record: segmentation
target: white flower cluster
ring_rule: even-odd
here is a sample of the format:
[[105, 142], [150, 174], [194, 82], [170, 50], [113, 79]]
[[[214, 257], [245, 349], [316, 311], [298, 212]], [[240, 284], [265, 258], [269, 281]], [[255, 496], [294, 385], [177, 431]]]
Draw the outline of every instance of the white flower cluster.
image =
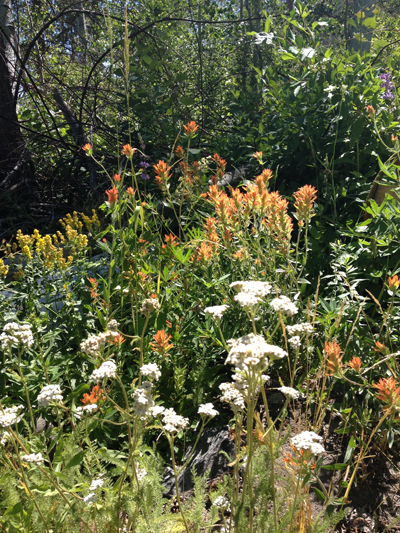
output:
[[0, 434], [0, 445], [2, 446], [6, 446], [9, 441], [11, 437], [10, 433], [6, 431], [5, 431]]
[[291, 442], [294, 447], [299, 450], [308, 450], [314, 455], [318, 455], [325, 452], [324, 447], [319, 443], [324, 439], [312, 431], [304, 431], [291, 439]]
[[44, 460], [41, 453], [36, 453], [38, 454], [29, 454], [21, 456], [21, 460], [28, 463], [34, 463], [38, 465], [42, 464]]
[[32, 346], [34, 341], [32, 333], [31, 326], [27, 324], [23, 324], [21, 325], [15, 322], [10, 322], [4, 326], [3, 332], [0, 336], [0, 340], [2, 349], [5, 350], [11, 346], [21, 344], [28, 347]]
[[111, 319], [108, 323], [107, 325], [107, 329], [110, 331], [116, 331], [120, 323], [118, 323], [115, 319]]
[[108, 341], [112, 342], [119, 335], [117, 331], [113, 330], [109, 330], [104, 332], [97, 335], [90, 336], [87, 340], [80, 344], [81, 351], [90, 355], [97, 356], [101, 349]]
[[141, 313], [145, 315], [150, 315], [152, 311], [156, 311], [160, 309], [160, 305], [159, 301], [155, 298], [145, 299], [140, 310]]
[[134, 399], [134, 403], [133, 408], [136, 414], [137, 415], [142, 418], [152, 415], [152, 410], [154, 407], [154, 401], [152, 397], [151, 392], [153, 385], [150, 381], [145, 381], [136, 389], [132, 395]]
[[234, 365], [241, 370], [246, 370], [250, 367], [259, 366], [266, 369], [270, 361], [287, 356], [287, 353], [279, 347], [267, 343], [262, 336], [251, 333], [237, 339], [230, 339], [227, 343], [231, 348], [225, 363]]
[[150, 364], [144, 365], [140, 368], [140, 372], [142, 376], [145, 376], [152, 380], [158, 381], [158, 380], [161, 376], [161, 372], [157, 364], [153, 363], [148, 363]]
[[22, 416], [19, 416], [18, 412], [24, 408], [21, 404], [17, 406], [0, 409], [0, 426], [4, 428], [9, 427], [17, 423], [21, 420]]
[[288, 341], [290, 345], [293, 349], [298, 349], [301, 345], [301, 340], [300, 336], [292, 336], [294, 337], [290, 337]]
[[176, 414], [174, 409], [170, 408], [165, 410], [163, 414], [163, 426], [164, 430], [170, 433], [178, 432], [186, 428], [189, 423], [189, 419]]
[[110, 360], [103, 362], [99, 368], [94, 370], [89, 378], [96, 383], [99, 383], [102, 379], [107, 378], [115, 378], [117, 375], [117, 368], [114, 362]]
[[215, 306], [204, 308], [204, 312], [211, 315], [212, 317], [220, 320], [225, 312], [229, 307], [228, 305], [218, 305], [220, 306]]
[[77, 419], [81, 419], [83, 415], [87, 414], [89, 415], [95, 412], [98, 408], [97, 404], [89, 404], [82, 407], [81, 406], [77, 407], [75, 412], [75, 416]]
[[311, 334], [313, 330], [313, 327], [311, 323], [305, 322], [306, 323], [301, 323], [286, 327], [287, 333], [288, 331], [289, 336], [300, 336], [304, 334], [308, 335], [307, 336]]
[[234, 296], [234, 300], [239, 303], [240, 306], [244, 308], [251, 307], [253, 307], [259, 304], [262, 300], [262, 298], [257, 296], [253, 293], [249, 292], [241, 292]]
[[230, 507], [230, 503], [228, 499], [226, 497], [222, 496], [219, 496], [214, 500], [213, 505], [219, 509], [219, 510], [224, 511], [230, 512], [231, 508]]
[[201, 416], [211, 417], [211, 418], [216, 416], [220, 413], [218, 411], [214, 409], [214, 407], [212, 403], [208, 403], [206, 404], [202, 404], [200, 405], [198, 410], [198, 414], [203, 415]]
[[101, 488], [103, 485], [105, 481], [104, 476], [105, 478], [105, 474], [100, 474], [97, 479], [94, 480], [93, 479], [89, 488], [89, 491], [94, 491], [98, 488]]
[[158, 405], [156, 405], [150, 409], [150, 412], [153, 417], [156, 418], [162, 414], [165, 410], [165, 407]]
[[139, 465], [137, 465], [136, 468], [137, 478], [139, 482], [147, 475], [147, 472], [145, 468], [139, 468]]
[[220, 399], [220, 400], [224, 402], [229, 403], [231, 408], [234, 413], [241, 411], [245, 408], [245, 402], [243, 393], [239, 389], [236, 384], [230, 383], [222, 383], [219, 387], [223, 394]]
[[95, 493], [90, 493], [89, 495], [83, 498], [83, 501], [89, 505], [87, 506], [90, 506], [98, 500], [98, 498]]
[[283, 295], [273, 299], [270, 303], [271, 307], [277, 312], [281, 312], [282, 315], [286, 316], [291, 317], [298, 313], [298, 309], [295, 304], [293, 304], [289, 298]]
[[291, 399], [297, 399], [300, 397], [300, 393], [295, 388], [283, 386], [277, 389], [278, 390], [287, 397]]
[[60, 387], [59, 385], [46, 385], [41, 391], [37, 398], [38, 406], [46, 408], [51, 403], [61, 403], [63, 400], [63, 398]]
[[253, 307], [261, 302], [263, 297], [267, 296], [271, 291], [271, 286], [269, 283], [260, 281], [237, 281], [232, 283], [231, 283], [230, 287], [234, 289], [238, 294], [234, 296], [234, 300], [238, 302], [241, 306], [245, 308], [249, 307]]

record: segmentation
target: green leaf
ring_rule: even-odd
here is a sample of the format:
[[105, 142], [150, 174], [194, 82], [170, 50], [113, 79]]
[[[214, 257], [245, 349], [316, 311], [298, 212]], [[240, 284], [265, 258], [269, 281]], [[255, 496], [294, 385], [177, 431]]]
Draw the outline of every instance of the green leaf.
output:
[[362, 117], [360, 117], [352, 124], [351, 129], [350, 146], [352, 147], [354, 144], [360, 137], [365, 125], [365, 119]]
[[193, 98], [189, 97], [182, 97], [181, 99], [181, 103], [184, 105], [192, 105], [196, 102], [195, 101]]
[[375, 29], [377, 25], [376, 17], [369, 17], [362, 21], [362, 25], [366, 27], [367, 28]]
[[324, 494], [318, 489], [315, 487], [313, 487], [313, 489], [317, 496], [319, 500], [323, 503], [325, 503], [326, 499]]
[[285, 52], [281, 54], [281, 59], [285, 60], [291, 60], [296, 59], [296, 56], [290, 53], [286, 52]]
[[8, 509], [7, 510], [4, 514], [4, 516], [9, 515], [14, 515], [22, 513], [23, 509], [22, 504], [23, 503], [19, 502], [12, 507]]
[[312, 48], [303, 48], [301, 51], [301, 59], [303, 60], [306, 58], [310, 58], [310, 59], [315, 56], [316, 50]]
[[85, 452], [84, 451], [80, 451], [82, 452], [77, 453], [69, 462], [66, 466], [65, 469], [71, 468], [76, 466], [80, 464], [83, 460], [85, 456]]
[[338, 464], [326, 465], [322, 466], [322, 470], [323, 469], [330, 471], [345, 470], [348, 466], [347, 464], [343, 463], [336, 463]]

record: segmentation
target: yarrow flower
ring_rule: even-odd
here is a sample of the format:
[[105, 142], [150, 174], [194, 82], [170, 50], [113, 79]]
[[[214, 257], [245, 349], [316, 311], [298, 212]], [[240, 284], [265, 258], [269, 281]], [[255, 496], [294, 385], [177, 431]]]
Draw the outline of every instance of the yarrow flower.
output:
[[174, 409], [170, 408], [165, 410], [163, 414], [163, 427], [166, 432], [171, 433], [179, 432], [187, 427], [189, 423], [189, 419], [176, 414]]
[[240, 370], [247, 370], [251, 367], [261, 367], [261, 369], [266, 369], [270, 361], [287, 356], [287, 352], [277, 346], [269, 345], [262, 336], [251, 334], [243, 336], [238, 339], [230, 339], [227, 343], [231, 348], [227, 358], [225, 364], [231, 364], [235, 366]]
[[223, 394], [220, 399], [222, 402], [229, 403], [231, 408], [234, 413], [241, 411], [245, 408], [245, 399], [243, 394], [241, 390], [237, 386], [237, 384], [229, 383], [222, 383], [219, 387]]
[[17, 423], [21, 420], [22, 416], [19, 415], [19, 411], [21, 411], [24, 407], [21, 405], [5, 408], [0, 408], [0, 426], [4, 428], [9, 427]]
[[94, 370], [89, 378], [96, 383], [97, 383], [106, 378], [115, 378], [117, 375], [117, 368], [114, 362], [109, 360], [104, 362], [99, 368]]
[[312, 324], [305, 322], [306, 323], [301, 323], [290, 326], [290, 325], [286, 326], [286, 329], [290, 337], [291, 336], [300, 336], [304, 334], [308, 335], [307, 336], [311, 334], [313, 330], [313, 328]]
[[228, 305], [221, 305], [217, 306], [214, 306], [205, 308], [204, 311], [207, 314], [209, 314], [214, 318], [220, 319], [229, 307]]
[[149, 315], [152, 313], [151, 312], [159, 310], [161, 306], [157, 298], [151, 298], [144, 300], [144, 301], [140, 310], [141, 313], [145, 315]]
[[294, 337], [290, 337], [288, 341], [290, 345], [293, 349], [298, 349], [301, 345], [301, 341], [300, 336], [292, 336]]
[[213, 505], [219, 509], [219, 510], [224, 511], [230, 512], [231, 508], [230, 507], [230, 503], [228, 499], [226, 497], [222, 496], [219, 496], [214, 500]]
[[21, 456], [21, 460], [28, 463], [34, 463], [38, 465], [42, 464], [44, 460], [41, 453], [36, 453], [38, 454], [29, 454]]
[[295, 388], [283, 386], [277, 389], [278, 390], [287, 397], [295, 400], [299, 398], [300, 397], [300, 393]]
[[63, 397], [61, 391], [60, 385], [47, 385], [42, 389], [37, 398], [37, 400], [39, 407], [44, 407], [44, 408], [48, 407], [52, 403], [60, 403], [63, 401]]
[[83, 498], [83, 501], [89, 505], [87, 506], [90, 506], [98, 500], [98, 498], [95, 493], [90, 493], [89, 495]]
[[[108, 342], [113, 342], [119, 335], [117, 331], [113, 329], [96, 335], [90, 336], [87, 340], [80, 344], [81, 351], [90, 355], [97, 356], [103, 346]], [[114, 327], [113, 321], [109, 321], [112, 323], [112, 327]]]
[[270, 283], [259, 281], [237, 281], [230, 284], [230, 287], [234, 289], [237, 292], [251, 293], [258, 297], [264, 297], [270, 294], [272, 287]]
[[119, 325], [120, 325], [115, 319], [111, 319], [108, 323], [107, 325], [107, 329], [110, 331], [116, 331]]
[[136, 472], [137, 478], [139, 482], [147, 475], [147, 472], [145, 468], [139, 468], [139, 465], [137, 465], [136, 468]]
[[293, 304], [289, 298], [283, 295], [273, 299], [270, 304], [274, 311], [279, 312], [285, 316], [291, 317], [298, 313], [298, 309], [295, 304]]
[[253, 293], [249, 292], [239, 292], [238, 294], [234, 296], [234, 300], [239, 303], [240, 307], [246, 308], [253, 307], [259, 304], [262, 300], [262, 298], [257, 296]]
[[158, 367], [157, 364], [153, 363], [148, 363], [150, 364], [144, 365], [140, 368], [140, 372], [142, 376], [147, 376], [149, 379], [157, 381], [161, 376], [161, 372]]
[[162, 414], [165, 410], [165, 407], [158, 405], [156, 405], [150, 409], [150, 412], [153, 417], [156, 418]]
[[76, 408], [75, 414], [74, 414], [77, 419], [81, 419], [82, 415], [88, 414], [89, 415], [97, 411], [98, 407], [96, 404], [89, 404], [82, 407], [80, 406]]
[[100, 488], [104, 485], [105, 479], [104, 480], [105, 474], [100, 474], [98, 478], [94, 480], [93, 479], [89, 488], [89, 491], [94, 491], [98, 488]]
[[9, 441], [11, 437], [11, 435], [9, 432], [5, 431], [0, 434], [0, 445], [5, 447]]
[[133, 409], [136, 415], [142, 418], [144, 418], [152, 415], [152, 411], [154, 407], [154, 401], [152, 397], [151, 392], [153, 385], [150, 381], [145, 381], [136, 389], [132, 395], [134, 402]]
[[213, 408], [213, 404], [212, 403], [208, 403], [206, 404], [202, 404], [199, 406], [198, 413], [202, 416], [210, 417], [212, 418], [218, 415], [219, 413], [218, 411]]
[[309, 450], [312, 455], [318, 455], [325, 452], [324, 447], [319, 443], [324, 439], [318, 435], [314, 432], [310, 431], [304, 431], [296, 436], [290, 439], [293, 446], [298, 450]]
[[15, 322], [10, 322], [3, 327], [3, 332], [0, 336], [0, 340], [2, 349], [5, 350], [10, 347], [21, 344], [29, 348], [31, 345], [32, 347], [34, 341], [30, 324], [19, 324]]

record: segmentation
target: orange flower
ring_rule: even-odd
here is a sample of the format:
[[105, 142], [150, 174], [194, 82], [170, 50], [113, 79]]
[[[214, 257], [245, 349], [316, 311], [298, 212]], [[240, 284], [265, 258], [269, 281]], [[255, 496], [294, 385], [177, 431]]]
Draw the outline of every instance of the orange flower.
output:
[[199, 127], [196, 123], [195, 121], [190, 121], [188, 124], [183, 126], [184, 130], [187, 137], [192, 138], [196, 132]]
[[373, 115], [375, 114], [375, 110], [373, 106], [369, 105], [367, 107], [367, 111], [369, 115]]
[[86, 144], [82, 147], [82, 150], [86, 152], [88, 155], [92, 155], [92, 148], [91, 144], [88, 143]]
[[116, 203], [118, 198], [118, 191], [114, 185], [113, 188], [109, 190], [106, 191], [106, 193], [108, 197], [108, 202], [112, 205]]
[[121, 177], [120, 174], [114, 174], [114, 181], [119, 182], [121, 181]]
[[160, 159], [157, 165], [153, 165], [156, 173], [156, 175], [155, 179], [157, 184], [162, 191], [166, 193], [167, 191], [167, 184], [168, 180], [171, 176], [171, 174], [169, 174], [170, 166], [167, 166], [166, 162]]
[[395, 136], [393, 133], [391, 137], [392, 142], [396, 142], [398, 140], [398, 136]]
[[85, 405], [90, 405], [97, 404], [100, 399], [104, 399], [106, 398], [102, 395], [104, 391], [100, 388], [100, 384], [96, 384], [98, 385], [93, 386], [91, 390], [90, 394], [85, 393], [84, 395], [83, 393], [83, 399], [81, 399], [81, 402]]
[[335, 340], [333, 343], [325, 342], [325, 353], [327, 357], [327, 363], [328, 375], [340, 375], [342, 372], [342, 357], [340, 357], [341, 349], [339, 345]]
[[133, 196], [134, 195], [134, 191], [132, 187], [128, 187], [126, 192], [128, 192], [126, 193], [130, 196]]
[[378, 383], [373, 385], [374, 387], [378, 389], [379, 392], [376, 397], [386, 404], [386, 409], [396, 409], [399, 403], [400, 397], [400, 387], [396, 388], [397, 384], [392, 375], [389, 379], [381, 378]]
[[177, 246], [180, 244], [177, 242], [175, 242], [177, 238], [177, 236], [172, 234], [168, 234], [170, 235], [165, 235], [164, 238], [166, 244], [162, 246], [162, 248], [166, 248], [172, 246]]
[[305, 185], [301, 188], [293, 195], [295, 199], [294, 207], [296, 208], [298, 222], [300, 227], [308, 223], [313, 215], [312, 213], [313, 205], [317, 197], [317, 191], [314, 186]]
[[129, 159], [131, 159], [134, 154], [136, 150], [135, 148], [132, 148], [130, 144], [127, 144], [123, 146], [122, 153], [124, 155]]
[[172, 349], [174, 345], [169, 343], [169, 341], [172, 337], [165, 332], [165, 330], [158, 330], [154, 336], [154, 342], [149, 344], [153, 350], [157, 352], [161, 355], [167, 355], [167, 352]]
[[262, 164], [262, 155], [263, 155], [262, 151], [258, 152], [253, 153], [253, 157], [261, 164]]
[[99, 295], [98, 291], [97, 293], [98, 285], [98, 281], [94, 278], [89, 278], [89, 282], [91, 283], [90, 293], [90, 297], [93, 299], [96, 299]]
[[203, 264], [205, 264], [211, 260], [213, 255], [213, 247], [210, 245], [203, 242], [197, 250], [197, 253], [193, 256], [193, 260], [195, 263], [199, 262]]
[[376, 341], [375, 343], [376, 349], [375, 347], [375, 351], [377, 351], [384, 355], [388, 354], [390, 350], [388, 349], [390, 348], [386, 347], [384, 342], [382, 342]]
[[179, 145], [178, 145], [175, 151], [176, 156], [179, 158], [183, 158], [185, 154], [184, 149]]
[[232, 257], [233, 257], [234, 260], [242, 260], [247, 258], [248, 256], [248, 252], [243, 248], [241, 248], [235, 252]]
[[362, 366], [362, 362], [360, 358], [355, 356], [354, 355], [352, 359], [348, 364], [348, 366], [358, 372], [360, 372]]
[[396, 291], [400, 285], [400, 280], [397, 274], [396, 276], [390, 277], [388, 279], [388, 287], [392, 292], [396, 292]]
[[119, 346], [124, 343], [126, 339], [120, 334], [117, 335], [117, 336], [112, 339], [114, 340], [109, 340], [108, 342], [113, 344], [117, 346]]

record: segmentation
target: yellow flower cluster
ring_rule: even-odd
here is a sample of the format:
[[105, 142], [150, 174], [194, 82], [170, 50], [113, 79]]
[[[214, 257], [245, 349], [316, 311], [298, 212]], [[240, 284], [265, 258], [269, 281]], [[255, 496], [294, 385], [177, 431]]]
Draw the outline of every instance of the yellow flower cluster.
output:
[[7, 265], [6, 266], [1, 258], [0, 260], [0, 278], [4, 277], [8, 274], [9, 268]]
[[[92, 217], [86, 216], [84, 213], [78, 214], [75, 210], [72, 215], [68, 213], [65, 218], [58, 220], [64, 228], [69, 227], [81, 233], [84, 224], [88, 232], [99, 231], [101, 226], [101, 225], [96, 212], [93, 208], [92, 213]], [[80, 216], [82, 220], [79, 219]]]

